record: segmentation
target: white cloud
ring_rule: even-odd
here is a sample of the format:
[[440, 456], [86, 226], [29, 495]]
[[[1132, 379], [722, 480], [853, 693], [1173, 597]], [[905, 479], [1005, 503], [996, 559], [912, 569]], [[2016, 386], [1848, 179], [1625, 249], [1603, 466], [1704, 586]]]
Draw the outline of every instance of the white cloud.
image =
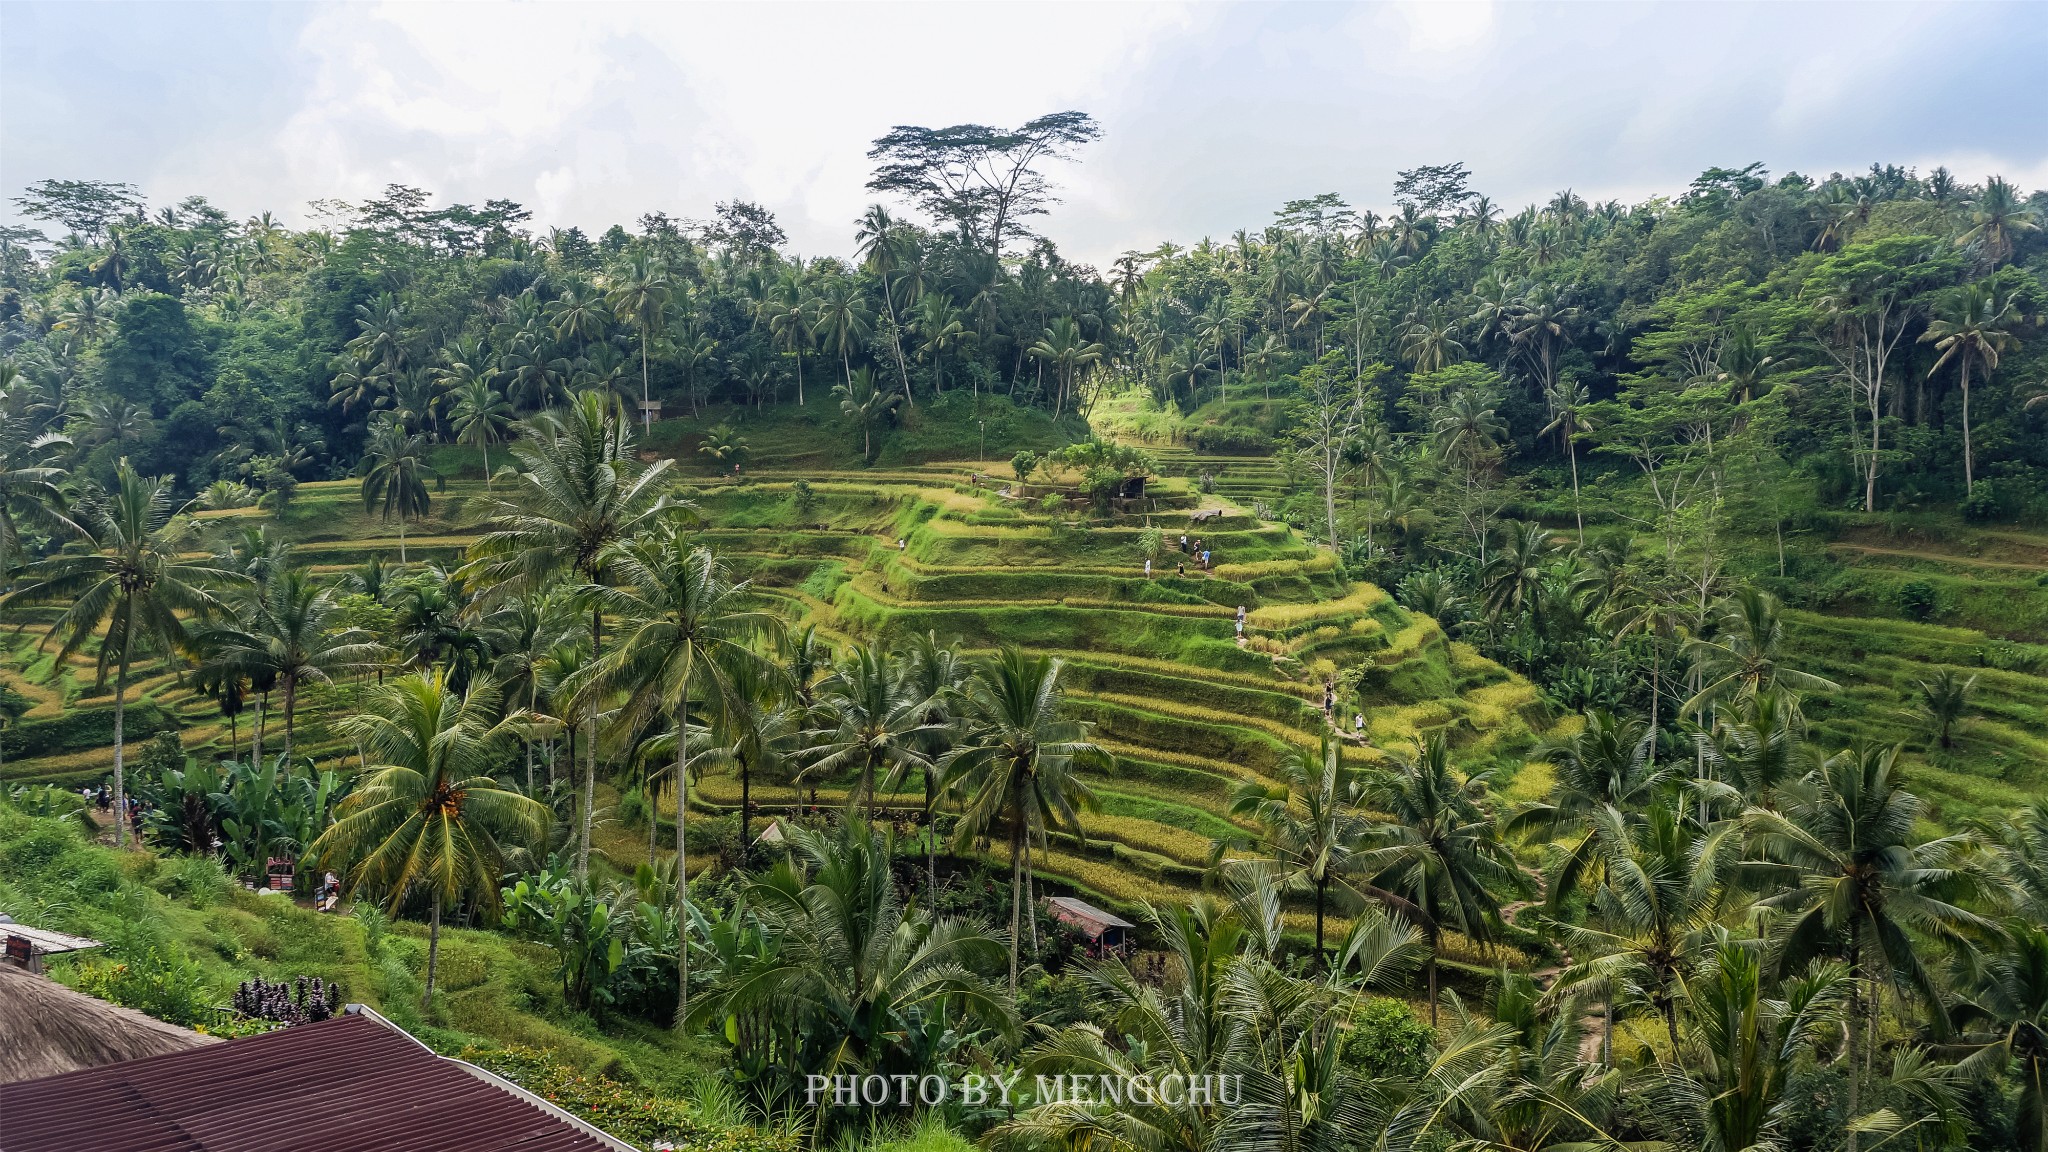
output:
[[[774, 210], [803, 253], [844, 252], [864, 204], [868, 142], [894, 124], [1009, 123], [1068, 107], [1096, 114], [1106, 137], [1055, 175], [1066, 203], [1041, 225], [1076, 257], [1102, 263], [1124, 249], [1260, 226], [1283, 199], [1329, 190], [1383, 208], [1396, 169], [1464, 158], [1481, 188], [1512, 207], [1569, 186], [1592, 199], [1678, 190], [1703, 167], [1762, 159], [1776, 171], [1857, 170], [1873, 160], [1944, 162], [1970, 180], [1996, 169], [2033, 187], [2048, 185], [2048, 147], [2037, 114], [2048, 102], [2048, 26], [2029, 5], [1908, 6], [1404, 4], [463, 4], [422, 2], [265, 8], [0, 5], [10, 62], [0, 76], [0, 181], [16, 187], [50, 175], [133, 179], [158, 201], [202, 191], [239, 216], [267, 208], [299, 222], [313, 197], [362, 198], [398, 181], [471, 203], [499, 195], [529, 204], [541, 225], [607, 226], [652, 210], [703, 218], [720, 199], [755, 199]], [[1946, 25], [1971, 29], [1970, 54], [1939, 50]], [[76, 59], [100, 60], [94, 85], [75, 84]]]

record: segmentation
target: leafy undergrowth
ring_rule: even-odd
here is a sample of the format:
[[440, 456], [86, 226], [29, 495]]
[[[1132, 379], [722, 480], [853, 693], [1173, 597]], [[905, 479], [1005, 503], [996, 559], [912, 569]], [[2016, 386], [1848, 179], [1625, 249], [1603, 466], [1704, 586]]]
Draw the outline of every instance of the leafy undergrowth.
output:
[[795, 1152], [799, 1145], [796, 1135], [708, 1121], [695, 1103], [662, 1093], [650, 1093], [602, 1076], [588, 1075], [542, 1051], [521, 1046], [504, 1047], [468, 1045], [454, 1053], [455, 1057], [499, 1075], [620, 1138], [645, 1148], [663, 1144], [681, 1152]]
[[215, 860], [119, 850], [89, 842], [74, 822], [30, 816], [0, 803], [0, 909], [21, 921], [102, 940], [105, 948], [52, 962], [52, 974], [63, 982], [108, 994], [133, 1007], [186, 1026], [220, 1023], [235, 985], [257, 976], [274, 980], [312, 974], [341, 985], [345, 1001], [365, 1003], [445, 1052], [470, 1044], [540, 1048], [580, 1072], [673, 1090], [685, 1085], [700, 1066], [696, 1054], [663, 1029], [593, 1019], [563, 1006], [553, 958], [542, 948], [482, 928], [444, 926], [436, 995], [431, 1007], [421, 1009], [426, 925], [363, 911], [351, 916], [316, 913], [286, 897], [253, 893], [231, 880]]

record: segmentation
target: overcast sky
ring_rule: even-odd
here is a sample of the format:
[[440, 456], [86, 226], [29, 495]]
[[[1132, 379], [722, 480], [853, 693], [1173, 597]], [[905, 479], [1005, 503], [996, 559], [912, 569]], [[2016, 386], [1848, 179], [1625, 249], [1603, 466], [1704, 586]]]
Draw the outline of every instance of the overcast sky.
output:
[[867, 144], [893, 124], [1012, 123], [1070, 107], [1094, 114], [1105, 130], [1080, 163], [1054, 171], [1066, 201], [1040, 226], [1073, 257], [1103, 263], [1120, 251], [1263, 225], [1283, 200], [1335, 190], [1357, 205], [1384, 207], [1396, 170], [1463, 159], [1480, 189], [1512, 209], [1568, 186], [1592, 200], [1677, 192], [1704, 167], [1763, 160], [1773, 172], [1857, 171], [1877, 159], [2048, 188], [2048, 4], [1069, 4], [328, 4], [32, 3], [0, 2], [0, 191], [49, 177], [129, 180], [157, 204], [200, 192], [238, 217], [265, 209], [303, 225], [314, 197], [363, 198], [396, 181], [466, 203], [504, 196], [531, 207], [536, 223], [601, 229], [654, 209], [702, 219], [719, 199], [746, 198], [768, 205], [804, 254], [848, 251], [852, 221], [866, 203]]

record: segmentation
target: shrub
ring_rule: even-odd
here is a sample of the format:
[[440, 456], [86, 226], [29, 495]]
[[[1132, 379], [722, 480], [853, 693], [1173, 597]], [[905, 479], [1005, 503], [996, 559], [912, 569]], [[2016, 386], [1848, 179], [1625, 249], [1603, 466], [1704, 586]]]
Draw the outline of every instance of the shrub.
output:
[[95, 963], [80, 970], [77, 984], [78, 990], [180, 1026], [191, 1027], [213, 1016], [210, 994], [196, 964], [167, 946], [149, 945], [119, 964]]
[[1262, 455], [1271, 453], [1273, 446], [1272, 438], [1258, 429], [1236, 425], [1220, 424], [1204, 424], [1188, 429], [1185, 434], [1186, 443], [1200, 452], [1224, 455]]
[[1417, 1079], [1427, 1071], [1434, 1037], [1429, 1027], [1415, 1015], [1405, 1003], [1391, 998], [1376, 997], [1366, 1000], [1354, 1013], [1341, 1052], [1341, 1059], [1370, 1079]]
[[792, 483], [792, 504], [799, 526], [807, 526], [811, 524], [821, 501], [812, 486], [804, 479], [799, 478]]
[[1989, 479], [1978, 484], [1961, 506], [1964, 519], [1974, 522], [1984, 522], [2002, 519], [2005, 514], [2004, 502], [1995, 486]]
[[497, 1074], [619, 1138], [646, 1148], [658, 1142], [672, 1143], [677, 1152], [794, 1152], [798, 1146], [794, 1135], [761, 1132], [750, 1128], [730, 1128], [705, 1122], [684, 1100], [649, 1093], [604, 1077], [586, 1076], [545, 1052], [525, 1047], [483, 1048], [473, 1046], [460, 1050], [458, 1058]]
[[1938, 592], [1932, 584], [1923, 580], [1912, 580], [1901, 585], [1896, 592], [1896, 599], [1899, 610], [1906, 616], [1917, 621], [1924, 621], [1934, 615], [1938, 602]]
[[1011, 466], [1020, 484], [1027, 482], [1030, 475], [1037, 468], [1041, 461], [1039, 454], [1028, 449], [1018, 451], [1011, 459]]

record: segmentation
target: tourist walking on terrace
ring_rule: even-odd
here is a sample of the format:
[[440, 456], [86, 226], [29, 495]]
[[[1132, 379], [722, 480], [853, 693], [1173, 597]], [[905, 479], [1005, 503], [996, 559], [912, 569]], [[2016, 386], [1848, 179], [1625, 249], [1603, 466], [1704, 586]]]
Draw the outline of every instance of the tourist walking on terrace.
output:
[[1144, 562], [1144, 570], [1145, 578], [1150, 580], [1152, 576], [1152, 560], [1148, 557]]

